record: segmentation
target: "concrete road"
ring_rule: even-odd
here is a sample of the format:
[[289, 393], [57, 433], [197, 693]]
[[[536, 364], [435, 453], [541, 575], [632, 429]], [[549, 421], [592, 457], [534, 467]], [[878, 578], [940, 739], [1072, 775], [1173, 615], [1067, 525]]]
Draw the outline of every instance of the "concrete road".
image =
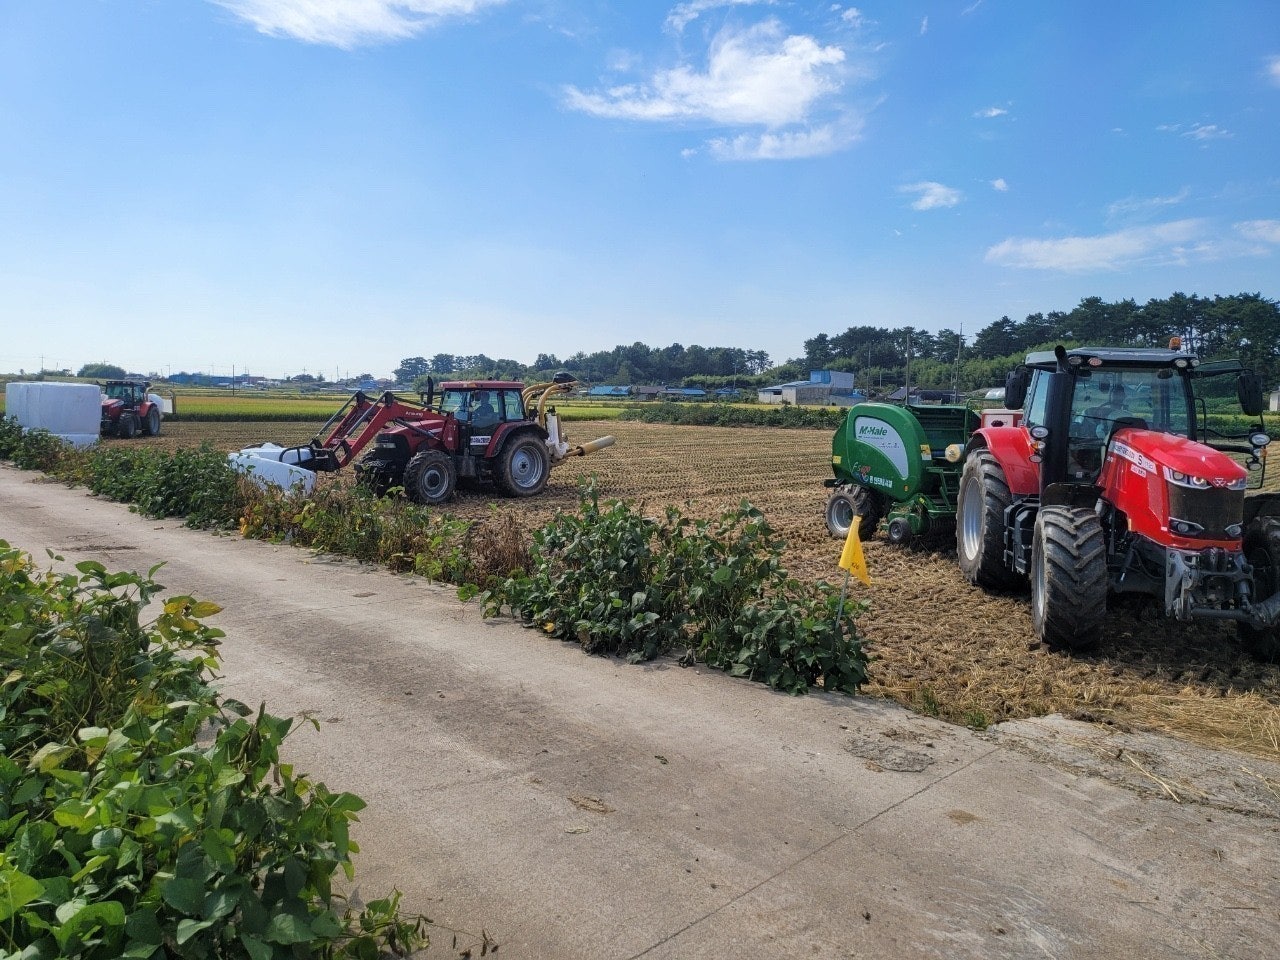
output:
[[865, 698], [779, 696], [758, 685], [667, 662], [638, 667], [588, 655], [507, 622], [486, 622], [444, 588], [295, 549], [186, 530], [173, 521], [157, 522], [30, 474], [0, 466], [0, 537], [44, 560], [46, 547], [70, 560], [95, 557], [114, 569], [145, 570], [163, 560], [160, 583], [223, 604], [225, 693], [281, 715], [304, 714], [322, 721], [319, 733], [304, 724], [288, 744], [290, 759], [335, 789], [355, 790], [369, 805], [356, 832], [360, 891], [367, 899], [399, 886], [407, 905], [437, 922], [431, 956], [479, 955], [482, 933], [498, 943], [500, 957], [542, 960], [693, 960], [697, 958], [1268, 958], [1280, 954], [1280, 769], [1250, 758], [1207, 753], [1161, 738], [1125, 736], [1050, 718], [977, 735]]

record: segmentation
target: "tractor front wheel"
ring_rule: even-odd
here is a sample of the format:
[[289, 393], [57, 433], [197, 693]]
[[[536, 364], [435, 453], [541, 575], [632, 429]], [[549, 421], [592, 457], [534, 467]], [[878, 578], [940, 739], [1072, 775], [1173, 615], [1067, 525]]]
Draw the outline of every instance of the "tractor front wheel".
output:
[[1100, 520], [1092, 509], [1053, 505], [1039, 509], [1034, 529], [1030, 575], [1032, 618], [1037, 638], [1051, 647], [1078, 650], [1090, 648], [1098, 643], [1105, 618], [1108, 587], [1105, 539]]
[[401, 485], [404, 471], [397, 461], [380, 458], [367, 458], [356, 465], [355, 471], [357, 484], [362, 488], [369, 490], [375, 497], [384, 497], [392, 487]]
[[885, 502], [881, 494], [862, 486], [853, 486], [852, 488], [838, 489], [831, 494], [826, 507], [826, 525], [831, 536], [841, 539], [847, 538], [854, 515], [859, 517], [859, 539], [864, 541], [873, 538], [885, 513]]
[[153, 405], [147, 415], [143, 428], [144, 434], [148, 436], [156, 436], [160, 434], [162, 420], [160, 411], [157, 407]]
[[404, 484], [408, 497], [415, 502], [428, 505], [437, 505], [448, 501], [453, 494], [456, 483], [456, 470], [452, 459], [446, 452], [430, 449], [418, 452], [410, 460], [404, 472]]
[[131, 413], [122, 413], [117, 424], [117, 435], [122, 438], [127, 439], [132, 439], [138, 434], [138, 422], [135, 416]]
[[[1253, 527], [1245, 534], [1243, 547], [1246, 561], [1252, 566], [1252, 599], [1255, 604], [1268, 600], [1280, 590], [1280, 519], [1271, 518]], [[1239, 621], [1237, 625], [1238, 636], [1245, 649], [1256, 659], [1266, 662], [1280, 661], [1280, 626], [1258, 628]]]
[[1019, 578], [1004, 562], [1005, 511], [1013, 500], [1004, 471], [996, 457], [984, 448], [971, 453], [965, 462], [959, 486], [956, 534], [958, 563], [963, 574], [970, 583], [989, 587], [1007, 587], [1016, 584]]
[[545, 488], [549, 473], [548, 453], [544, 442], [536, 436], [527, 435], [515, 438], [499, 453], [496, 475], [497, 484], [504, 493], [512, 497], [526, 497], [538, 494]]

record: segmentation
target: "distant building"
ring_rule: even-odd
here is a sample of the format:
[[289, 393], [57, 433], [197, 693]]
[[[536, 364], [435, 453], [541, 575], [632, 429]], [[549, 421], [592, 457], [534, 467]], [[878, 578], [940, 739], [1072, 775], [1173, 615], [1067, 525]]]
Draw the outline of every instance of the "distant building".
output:
[[811, 372], [808, 380], [785, 383], [758, 389], [758, 400], [763, 403], [788, 403], [796, 405], [849, 405], [866, 399], [865, 395], [855, 389], [853, 372], [820, 370]]
[[587, 392], [586, 396], [593, 399], [610, 398], [627, 398], [631, 396], [631, 387], [627, 386], [597, 385], [590, 388]]

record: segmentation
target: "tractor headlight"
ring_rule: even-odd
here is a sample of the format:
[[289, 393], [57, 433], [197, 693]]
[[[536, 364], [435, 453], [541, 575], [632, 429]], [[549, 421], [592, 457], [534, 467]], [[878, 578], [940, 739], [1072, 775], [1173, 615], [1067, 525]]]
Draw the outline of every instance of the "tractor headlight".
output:
[[1190, 475], [1173, 469], [1169, 467], [1164, 467], [1164, 473], [1166, 480], [1177, 485], [1194, 489], [1207, 489], [1210, 485], [1209, 481], [1203, 478]]

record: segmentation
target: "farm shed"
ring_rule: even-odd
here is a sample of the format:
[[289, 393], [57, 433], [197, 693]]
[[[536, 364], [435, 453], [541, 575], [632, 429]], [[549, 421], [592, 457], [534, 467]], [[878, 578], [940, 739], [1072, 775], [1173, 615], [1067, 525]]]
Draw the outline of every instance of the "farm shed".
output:
[[864, 400], [865, 396], [856, 390], [854, 383], [855, 376], [852, 372], [821, 370], [811, 372], [808, 380], [785, 383], [763, 388], [758, 391], [758, 400], [763, 403], [787, 403], [801, 405], [851, 404]]
[[627, 386], [597, 385], [590, 388], [587, 392], [586, 396], [593, 399], [612, 398], [625, 398], [630, 397], [632, 388]]

